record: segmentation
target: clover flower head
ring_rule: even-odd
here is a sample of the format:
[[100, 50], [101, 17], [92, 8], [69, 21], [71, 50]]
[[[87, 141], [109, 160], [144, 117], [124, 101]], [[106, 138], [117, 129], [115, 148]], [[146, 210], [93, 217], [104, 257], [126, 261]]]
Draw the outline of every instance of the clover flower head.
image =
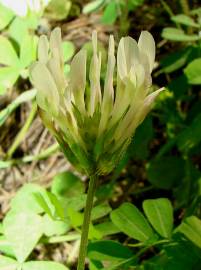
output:
[[78, 169], [83, 170], [89, 174], [95, 173], [102, 174], [107, 174], [114, 168], [127, 148], [136, 129], [144, 119], [150, 110], [155, 99], [162, 89], [150, 93], [152, 81], [151, 74], [154, 65], [155, 53], [155, 43], [151, 34], [143, 30], [137, 43], [132, 37], [124, 37], [120, 40], [117, 51], [117, 57], [115, 57], [115, 47], [113, 35], [110, 36], [108, 52], [107, 67], [103, 87], [101, 83], [101, 54], [97, 48], [97, 34], [94, 30], [92, 34], [92, 40], [93, 52], [89, 68], [87, 66], [87, 53], [85, 49], [81, 49], [74, 57], [71, 63], [70, 72], [68, 78], [64, 75], [64, 64], [62, 50], [61, 32], [58, 27], [52, 31], [49, 41], [45, 35], [40, 37], [38, 49], [38, 61], [33, 64], [30, 69], [30, 76], [33, 84], [37, 90], [37, 101], [39, 108], [40, 115], [44, 123], [56, 138], [68, 160]]

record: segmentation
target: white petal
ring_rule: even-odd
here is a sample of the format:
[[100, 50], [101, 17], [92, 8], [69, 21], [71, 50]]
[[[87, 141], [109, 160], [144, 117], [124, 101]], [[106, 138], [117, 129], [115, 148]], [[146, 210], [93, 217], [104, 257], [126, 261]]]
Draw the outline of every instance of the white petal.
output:
[[52, 77], [53, 77], [57, 87], [58, 91], [62, 94], [64, 93], [65, 85], [65, 79], [63, 71], [59, 63], [55, 57], [53, 57], [48, 61], [47, 66], [48, 68], [51, 73]]
[[128, 138], [133, 134], [137, 126], [138, 121], [137, 120], [138, 113], [141, 109], [142, 103], [143, 105], [143, 100], [139, 100], [139, 99], [133, 101], [128, 111], [122, 120], [121, 120], [117, 129], [114, 136], [117, 142], [118, 140], [119, 142], [119, 146]]
[[139, 49], [141, 53], [146, 55], [148, 57], [149, 65], [149, 71], [151, 72], [153, 69], [155, 58], [155, 42], [153, 36], [147, 31], [142, 31], [138, 42]]
[[46, 64], [48, 60], [49, 44], [47, 37], [45, 35], [41, 35], [43, 36], [40, 36], [38, 46], [38, 57], [39, 61]]
[[130, 72], [129, 77], [131, 81], [133, 84], [133, 89], [132, 89], [134, 93], [133, 99], [143, 99], [145, 98], [147, 93], [145, 85], [146, 85], [146, 74], [144, 68], [144, 66], [140, 64], [139, 64], [135, 67], [137, 68], [132, 67]]
[[117, 142], [117, 148], [126, 140], [130, 138], [134, 133], [136, 129], [141, 123], [149, 112], [154, 101], [159, 94], [160, 92], [164, 90], [164, 88], [162, 88], [154, 92], [145, 98], [144, 101], [142, 99], [136, 100], [133, 103], [124, 118], [120, 123], [118, 128], [115, 133], [115, 138]]
[[106, 100], [107, 98], [107, 96], [111, 96], [113, 100], [114, 95], [113, 82], [113, 75], [115, 64], [114, 47], [114, 37], [111, 35], [109, 39], [108, 59], [107, 68], [106, 76], [105, 80], [104, 91], [103, 103], [105, 98]]
[[149, 106], [152, 105], [152, 104], [156, 98], [160, 93], [160, 92], [165, 90], [165, 88], [163, 87], [159, 89], [150, 94], [145, 98], [144, 103], [145, 106]]
[[112, 114], [112, 118], [109, 125], [114, 125], [116, 121], [118, 121], [122, 115], [126, 110], [131, 102], [134, 95], [137, 81], [136, 78], [136, 69], [139, 64], [139, 50], [136, 41], [130, 37], [126, 37], [121, 39], [118, 47], [117, 56], [117, 68], [118, 72], [117, 77], [117, 84], [115, 101], [114, 108]]
[[62, 44], [61, 33], [61, 29], [58, 27], [56, 28], [51, 32], [50, 39], [50, 49], [51, 51], [54, 56], [54, 57], [58, 57], [60, 62], [61, 66], [63, 66], [63, 55]]
[[98, 103], [101, 104], [101, 91], [100, 82], [101, 62], [101, 54], [100, 52], [98, 57], [97, 52], [97, 34], [94, 30], [92, 34], [92, 35], [93, 55], [91, 61], [89, 74], [90, 84], [90, 95], [89, 112], [90, 116], [92, 116], [95, 110]]
[[1, 3], [7, 7], [8, 8], [12, 10], [16, 15], [24, 17], [27, 15], [28, 9], [27, 2], [24, 0], [12, 1], [14, 0], [1, 0]]
[[59, 96], [57, 88], [53, 78], [52, 78], [51, 74], [45, 65], [39, 62], [37, 62], [31, 66], [30, 71], [31, 78], [34, 86], [37, 90], [37, 96], [38, 94], [40, 98], [40, 102], [42, 100], [47, 100], [49, 107], [46, 106], [46, 104], [39, 104], [44, 110], [49, 111], [54, 113], [52, 114], [57, 114], [59, 110]]
[[152, 105], [157, 97], [160, 93], [162, 91], [166, 88], [163, 87], [159, 89], [150, 94], [145, 98], [144, 103], [141, 109], [141, 111], [138, 117], [138, 125], [143, 121], [146, 116], [150, 111], [152, 107]]
[[92, 33], [92, 42], [93, 52], [96, 56], [97, 54], [97, 32], [94, 30]]
[[129, 78], [135, 87], [136, 88], [140, 89], [143, 85], [145, 80], [145, 71], [143, 65], [139, 64], [137, 65], [135, 66], [137, 67], [132, 66], [130, 71], [129, 74]]
[[87, 55], [86, 50], [82, 49], [75, 55], [71, 63], [70, 74], [70, 88], [74, 96], [75, 104], [78, 109], [83, 113], [85, 111], [85, 107], [84, 96], [86, 84], [86, 61]]
[[129, 107], [131, 102], [132, 102], [134, 95], [135, 92], [134, 91], [135, 87], [134, 86], [129, 79], [127, 82], [123, 83], [122, 82], [118, 77], [117, 79], [117, 90], [116, 92], [115, 101], [111, 115], [110, 121], [109, 123], [109, 127], [111, 127], [119, 121], [125, 113], [126, 111]]
[[141, 88], [143, 86], [145, 78], [145, 71], [142, 65], [139, 64], [136, 69], [136, 80], [137, 84], [136, 82], [138, 88]]
[[125, 37], [120, 40], [117, 53], [117, 67], [120, 79], [123, 80], [127, 77], [129, 73], [132, 66], [134, 66], [135, 67], [138, 62], [139, 64], [139, 52], [138, 48], [137, 43], [135, 40], [130, 37]]
[[42, 6], [42, 4], [40, 0], [32, 0], [33, 2], [32, 9], [30, 9], [36, 12], [39, 12], [41, 10]]
[[99, 135], [103, 132], [107, 123], [107, 121], [112, 110], [114, 98], [113, 79], [114, 68], [115, 66], [114, 46], [114, 37], [112, 36], [110, 36], [109, 43], [108, 55], [108, 59], [106, 75], [105, 81], [104, 90], [103, 100], [101, 108], [101, 117], [99, 129]]

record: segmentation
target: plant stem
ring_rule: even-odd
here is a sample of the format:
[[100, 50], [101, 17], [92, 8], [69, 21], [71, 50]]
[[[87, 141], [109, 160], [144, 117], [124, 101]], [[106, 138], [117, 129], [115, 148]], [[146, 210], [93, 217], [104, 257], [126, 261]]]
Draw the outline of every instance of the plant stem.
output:
[[166, 1], [162, 0], [160, 0], [162, 5], [163, 5], [163, 7], [168, 14], [170, 18], [171, 17], [175, 15], [174, 14], [171, 8], [167, 3]]
[[85, 259], [87, 252], [88, 237], [90, 221], [92, 208], [93, 206], [93, 201], [96, 188], [96, 185], [98, 177], [97, 175], [91, 175], [90, 178], [89, 186], [87, 194], [87, 199], [84, 214], [84, 218], [82, 228], [81, 240], [80, 247], [78, 262], [77, 270], [84, 270], [85, 268]]
[[151, 245], [146, 246], [139, 251], [136, 255], [136, 257], [139, 257], [146, 252], [149, 248], [154, 247], [161, 244], [166, 244], [170, 243], [170, 240], [168, 239], [163, 239], [161, 240], [160, 240], [156, 242]]
[[7, 156], [8, 159], [12, 157], [13, 154], [16, 150], [20, 144], [23, 140], [33, 121], [37, 111], [37, 106], [36, 102], [33, 102], [32, 107], [32, 108], [28, 117], [24, 125], [19, 132], [15, 138], [14, 141], [8, 151]]
[[190, 9], [189, 5], [188, 0], [180, 0], [180, 4], [183, 12], [185, 15], [189, 15], [190, 11]]
[[[183, 13], [188, 16], [190, 15], [190, 8], [188, 0], [180, 0], [180, 3]], [[187, 32], [188, 34], [192, 34], [193, 30], [192, 27], [188, 26], [187, 28]]]
[[50, 238], [46, 240], [46, 242], [51, 244], [53, 243], [57, 243], [68, 242], [78, 240], [80, 239], [80, 234], [70, 234], [68, 235], [56, 236], [50, 237]]
[[42, 151], [38, 154], [34, 156], [35, 155], [31, 155], [25, 156], [20, 160], [18, 161], [22, 163], [27, 163], [29, 162], [42, 160], [47, 158], [51, 155], [55, 153], [59, 150], [59, 146], [58, 143], [54, 143], [56, 144], [53, 144], [46, 149]]
[[0, 160], [0, 169], [3, 169], [8, 168], [13, 166], [18, 165], [25, 163], [29, 163], [34, 161], [38, 161], [46, 159], [50, 156], [55, 153], [59, 150], [59, 146], [58, 143], [56, 143], [52, 145], [38, 154], [36, 155], [28, 155], [18, 159], [2, 160], [4, 161]]

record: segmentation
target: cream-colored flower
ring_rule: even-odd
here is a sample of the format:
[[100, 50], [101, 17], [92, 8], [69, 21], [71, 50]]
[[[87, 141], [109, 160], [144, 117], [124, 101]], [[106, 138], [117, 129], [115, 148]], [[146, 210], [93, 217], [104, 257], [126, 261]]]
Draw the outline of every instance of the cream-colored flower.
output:
[[[155, 43], [151, 34], [147, 31], [143, 31], [140, 36], [138, 43], [130, 37], [125, 37], [120, 40], [117, 52], [117, 71], [115, 71], [115, 66], [116, 62], [113, 35], [109, 38], [108, 60], [104, 86], [102, 87], [100, 82], [101, 64], [101, 55], [97, 48], [97, 33], [93, 32], [92, 36], [93, 54], [89, 68], [86, 67], [87, 57], [86, 51], [82, 49], [75, 55], [71, 63], [69, 79], [64, 76], [64, 67], [61, 42], [61, 32], [58, 27], [52, 31], [49, 43], [46, 36], [41, 36], [39, 41], [38, 54], [38, 61], [32, 65], [30, 69], [31, 79], [37, 91], [37, 102], [40, 109], [40, 114], [42, 119], [59, 143], [64, 153], [73, 164], [80, 169], [85, 170], [88, 174], [95, 173], [103, 174], [108, 173], [114, 168], [126, 149], [137, 127], [144, 119], [149, 111], [155, 99], [162, 89], [150, 93], [151, 83], [151, 73], [153, 68], [155, 56]], [[114, 74], [117, 78], [116, 88], [113, 82]], [[90, 86], [88, 88], [87, 79], [89, 77]]]
[[0, 4], [1, 3], [5, 6], [10, 9], [17, 15], [23, 17], [25, 17], [28, 13], [30, 11], [37, 13], [41, 12], [46, 5], [51, 1], [49, 0], [0, 0]]

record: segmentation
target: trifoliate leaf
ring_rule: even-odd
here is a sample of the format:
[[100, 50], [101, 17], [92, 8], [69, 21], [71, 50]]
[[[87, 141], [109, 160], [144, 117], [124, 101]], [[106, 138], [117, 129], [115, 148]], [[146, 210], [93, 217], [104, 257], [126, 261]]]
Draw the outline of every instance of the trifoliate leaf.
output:
[[157, 232], [163, 237], [168, 238], [172, 237], [171, 236], [172, 231], [173, 227], [173, 209], [171, 203], [168, 199], [164, 198], [158, 198], [160, 199], [155, 199], [145, 200], [143, 203], [143, 208], [146, 215], [149, 221]]
[[124, 203], [117, 209], [111, 212], [111, 218], [114, 224], [123, 232], [130, 237], [138, 240], [144, 242], [152, 238], [154, 238], [154, 233], [151, 227], [148, 223], [146, 219], [143, 215], [135, 206], [130, 203]]
[[8, 212], [3, 222], [4, 230], [5, 235], [7, 240], [9, 241], [17, 259], [20, 263], [24, 262], [30, 254], [39, 240], [43, 233], [42, 218], [38, 215], [29, 211], [23, 212], [13, 211], [9, 211], [11, 212]]

